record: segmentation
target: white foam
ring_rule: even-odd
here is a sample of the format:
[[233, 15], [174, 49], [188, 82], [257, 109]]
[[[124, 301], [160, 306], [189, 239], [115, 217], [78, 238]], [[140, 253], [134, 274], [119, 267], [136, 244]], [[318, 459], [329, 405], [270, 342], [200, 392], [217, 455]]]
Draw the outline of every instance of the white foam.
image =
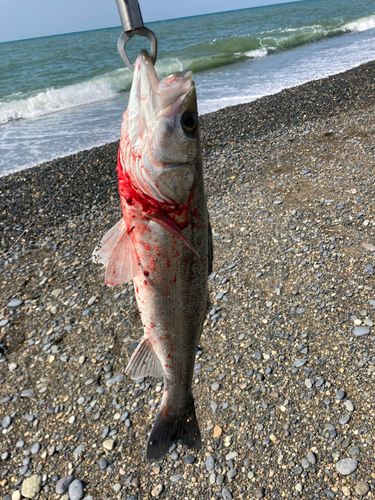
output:
[[16, 99], [9, 102], [0, 102], [0, 124], [4, 124], [10, 121], [15, 120], [35, 118], [71, 108], [105, 100], [113, 97], [132, 80], [132, 75], [127, 69], [120, 69], [85, 82], [83, 82], [57, 89], [51, 88], [24, 99]]
[[370, 29], [375, 28], [375, 15], [371, 15], [346, 24], [342, 27], [342, 29], [353, 32], [358, 32], [365, 31]]
[[263, 48], [253, 50], [246, 52], [245, 53], [246, 56], [250, 58], [259, 58], [264, 57], [268, 55], [268, 52], [266, 48], [265, 47], [261, 47]]

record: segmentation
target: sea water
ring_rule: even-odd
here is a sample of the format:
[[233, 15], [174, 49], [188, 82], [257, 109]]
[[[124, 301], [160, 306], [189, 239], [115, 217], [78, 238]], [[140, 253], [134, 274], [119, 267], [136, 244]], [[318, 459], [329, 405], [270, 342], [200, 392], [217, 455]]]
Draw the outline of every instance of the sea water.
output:
[[[203, 114], [231, 105], [250, 101], [308, 81], [340, 72], [375, 59], [375, 6], [366, 0], [306, 0], [295, 2], [145, 24], [158, 36], [159, 52], [156, 66], [160, 78], [181, 70], [193, 70], [197, 90], [199, 113]], [[125, 67], [116, 49], [117, 39], [122, 30], [117, 27], [107, 29], [26, 40], [0, 44], [0, 175], [30, 167], [42, 162], [117, 140], [120, 134], [121, 117], [126, 107], [133, 74]], [[132, 60], [141, 48], [148, 48], [147, 40], [135, 36], [126, 47]]]

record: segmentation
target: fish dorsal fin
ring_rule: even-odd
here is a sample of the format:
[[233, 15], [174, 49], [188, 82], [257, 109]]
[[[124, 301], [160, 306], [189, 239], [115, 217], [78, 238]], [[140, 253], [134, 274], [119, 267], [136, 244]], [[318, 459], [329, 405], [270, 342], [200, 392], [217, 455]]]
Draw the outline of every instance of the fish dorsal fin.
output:
[[129, 282], [137, 275], [138, 271], [139, 262], [131, 236], [126, 227], [124, 220], [122, 219], [106, 233], [101, 242], [95, 249], [93, 253], [93, 261], [96, 263], [101, 263], [105, 265], [106, 269], [105, 279], [108, 286], [115, 286]]
[[140, 342], [134, 352], [125, 370], [133, 379], [138, 379], [147, 376], [152, 376], [159, 379], [163, 374], [163, 370], [161, 364], [148, 339], [143, 336]]
[[149, 217], [153, 220], [182, 242], [199, 258], [201, 258], [200, 256], [194, 247], [189, 241], [183, 234], [181, 230], [166, 214], [162, 213], [158, 213]]

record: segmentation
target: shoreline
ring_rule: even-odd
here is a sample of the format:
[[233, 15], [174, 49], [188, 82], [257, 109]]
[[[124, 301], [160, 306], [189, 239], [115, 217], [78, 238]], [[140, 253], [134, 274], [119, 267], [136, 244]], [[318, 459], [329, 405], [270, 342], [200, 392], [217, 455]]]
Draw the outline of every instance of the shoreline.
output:
[[[9, 500], [27, 477], [34, 478], [41, 498], [69, 500], [55, 493], [58, 479], [71, 475], [83, 483], [86, 499], [118, 498], [127, 500], [195, 498], [204, 500], [262, 498], [373, 498], [375, 494], [375, 393], [374, 388], [375, 358], [375, 253], [362, 245], [375, 245], [375, 148], [375, 61], [326, 79], [314, 81], [253, 102], [223, 109], [201, 117], [205, 185], [214, 238], [214, 274], [208, 279], [212, 309], [204, 328], [193, 383], [204, 449], [196, 453], [178, 446], [164, 461], [151, 464], [144, 462], [144, 447], [163, 392], [158, 379], [131, 381], [123, 371], [143, 331], [131, 286], [105, 288], [103, 267], [92, 264], [91, 252], [102, 236], [121, 216], [116, 174], [117, 142], [92, 149], [90, 158], [16, 246], [15, 251], [2, 268], [0, 283], [0, 419], [3, 431], [0, 449], [2, 500]], [[0, 207], [1, 249], [5, 251], [90, 152], [85, 151], [0, 178]]]
[[[244, 107], [255, 107], [255, 110], [249, 110], [249, 115], [255, 115], [256, 111], [262, 113], [263, 101], [266, 102], [266, 108], [272, 107], [273, 101], [276, 96], [280, 97], [282, 101], [288, 100], [288, 94], [292, 96], [300, 90], [307, 93], [311, 92], [314, 100], [314, 96], [321, 86], [325, 91], [326, 83], [319, 82], [331, 81], [331, 89], [334, 95], [330, 96], [326, 95], [324, 104], [329, 106], [332, 110], [333, 99], [336, 99], [337, 110], [342, 111], [346, 109], [345, 102], [351, 106], [356, 103], [353, 99], [353, 95], [348, 96], [340, 90], [340, 86], [347, 85], [351, 83], [361, 86], [363, 85], [361, 95], [366, 95], [365, 99], [370, 99], [374, 94], [373, 89], [367, 80], [365, 73], [368, 71], [372, 72], [374, 67], [375, 61], [369, 61], [353, 68], [332, 75], [324, 78], [312, 80], [297, 86], [284, 89], [274, 94], [266, 95], [253, 101], [247, 102], [225, 107], [199, 116], [200, 120], [203, 124], [210, 121], [210, 117], [218, 113], [231, 113], [228, 110]], [[88, 149], [84, 149], [68, 155], [40, 163], [22, 170], [18, 170], [1, 176], [0, 179], [6, 177], [61, 160], [59, 159], [74, 157], [86, 151], [104, 147], [119, 141], [114, 141]], [[285, 114], [285, 109], [279, 109], [280, 115]], [[310, 107], [309, 112], [313, 111], [313, 104], [309, 103]], [[278, 126], [276, 121], [273, 126]], [[252, 128], [257, 128], [254, 123]], [[259, 102], [259, 106], [254, 105]]]

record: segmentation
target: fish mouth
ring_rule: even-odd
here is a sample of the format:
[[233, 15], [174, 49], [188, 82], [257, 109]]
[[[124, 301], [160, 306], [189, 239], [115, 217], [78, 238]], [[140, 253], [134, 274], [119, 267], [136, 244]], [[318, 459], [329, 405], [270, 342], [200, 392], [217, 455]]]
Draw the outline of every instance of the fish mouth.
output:
[[191, 71], [184, 71], [170, 75], [160, 80], [157, 74], [152, 57], [146, 50], [142, 50], [139, 55], [136, 64], [139, 64], [141, 68], [144, 68], [151, 91], [151, 95], [155, 96], [153, 104], [156, 115], [168, 118], [176, 116], [179, 109], [183, 101], [188, 93], [194, 91], [193, 74]]

